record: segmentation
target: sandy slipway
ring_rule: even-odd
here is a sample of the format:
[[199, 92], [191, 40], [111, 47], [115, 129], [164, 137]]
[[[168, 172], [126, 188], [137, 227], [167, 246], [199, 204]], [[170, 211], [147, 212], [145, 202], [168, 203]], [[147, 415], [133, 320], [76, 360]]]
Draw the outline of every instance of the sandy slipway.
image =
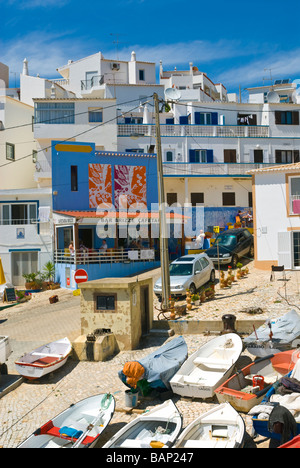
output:
[[[65, 366], [48, 377], [36, 383], [23, 382], [20, 386], [3, 397], [0, 406], [0, 446], [6, 448], [14, 448], [40, 426], [75, 402], [99, 393], [112, 392], [116, 401], [116, 411], [98, 446], [101, 447], [125, 424], [133, 420], [142, 411], [151, 409], [161, 403], [161, 399], [148, 397], [140, 400], [137, 408], [129, 412], [125, 410], [124, 397], [125, 388], [117, 374], [128, 360], [137, 360], [151, 353], [172, 337], [151, 336], [136, 350], [122, 352], [105, 362], [80, 362], [69, 359]], [[237, 319], [244, 318], [260, 319], [280, 317], [293, 308], [298, 312], [299, 296], [300, 272], [286, 272], [287, 282], [282, 281], [282, 273], [277, 273], [274, 281], [270, 283], [270, 272], [256, 270], [251, 262], [249, 275], [236, 283], [229, 289], [220, 289], [216, 285], [216, 298], [192, 310], [187, 316], [187, 320], [221, 319], [222, 315], [229, 313], [235, 315]], [[13, 361], [22, 354], [35, 348], [37, 344], [49, 342], [66, 335], [72, 341], [80, 335], [80, 297], [73, 296], [72, 292], [62, 289], [56, 291], [60, 302], [49, 305], [49, 297], [53, 292], [36, 293], [30, 302], [2, 311], [0, 317], [0, 334], [10, 336], [13, 352], [8, 362], [9, 373], [15, 372]], [[174, 394], [173, 400], [183, 417], [183, 428], [201, 414], [218, 404], [217, 399], [205, 400], [196, 400], [181, 398]], [[213, 337], [203, 334], [183, 335], [190, 354]], [[251, 433], [252, 421], [250, 416], [243, 415], [246, 425], [247, 433]], [[244, 351], [242, 355], [246, 366], [250, 360], [255, 358]], [[244, 312], [250, 308], [262, 309], [262, 313], [256, 314]], [[257, 448], [268, 448], [268, 442], [258, 443]], [[153, 273], [154, 279], [161, 273], [157, 271]], [[154, 296], [155, 305], [160, 305]], [[263, 438], [257, 438], [255, 442], [260, 442]]]

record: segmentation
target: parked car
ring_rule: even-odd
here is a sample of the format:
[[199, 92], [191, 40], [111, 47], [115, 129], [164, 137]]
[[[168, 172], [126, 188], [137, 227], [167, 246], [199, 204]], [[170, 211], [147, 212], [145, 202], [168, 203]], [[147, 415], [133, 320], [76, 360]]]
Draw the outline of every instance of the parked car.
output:
[[224, 231], [218, 235], [212, 247], [208, 248], [205, 252], [209, 258], [213, 261], [214, 264], [220, 263], [220, 265], [225, 264], [231, 264], [231, 266], [235, 268], [239, 260], [244, 256], [253, 257], [254, 255], [254, 239], [252, 234], [247, 229], [241, 228], [231, 229]]
[[[205, 253], [195, 254], [183, 256], [177, 259], [170, 264], [170, 294], [179, 296], [185, 294], [188, 288], [193, 294], [202, 286], [209, 281], [214, 282], [215, 280], [215, 269], [213, 263]], [[154, 292], [159, 298], [162, 293], [162, 282], [160, 277], [154, 285]]]

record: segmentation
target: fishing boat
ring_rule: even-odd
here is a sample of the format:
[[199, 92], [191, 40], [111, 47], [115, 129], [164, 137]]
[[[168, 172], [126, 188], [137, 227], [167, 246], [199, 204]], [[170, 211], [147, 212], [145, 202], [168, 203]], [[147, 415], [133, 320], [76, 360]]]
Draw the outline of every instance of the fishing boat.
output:
[[172, 400], [167, 400], [162, 404], [149, 411], [142, 414], [128, 424], [115, 434], [102, 448], [164, 448], [171, 447], [176, 440], [182, 428], [182, 417]]
[[235, 364], [239, 357], [242, 351], [242, 340], [236, 333], [229, 333], [216, 337], [205, 344], [188, 358], [169, 382], [174, 393], [185, 397], [204, 398], [202, 399], [210, 398], [214, 395], [215, 389], [219, 387], [231, 374]]
[[29, 380], [39, 379], [45, 375], [58, 369], [65, 364], [72, 350], [72, 344], [66, 336], [65, 338], [43, 345], [29, 353], [25, 354], [15, 362], [16, 371], [24, 377]]
[[73, 404], [67, 409], [39, 428], [22, 443], [16, 448], [93, 448], [112, 418], [115, 408], [115, 400], [112, 394], [107, 393], [105, 394], [99, 394], [85, 399]]
[[296, 435], [300, 435], [300, 397], [299, 386], [298, 391], [293, 390], [292, 394], [289, 390], [285, 395], [285, 392], [279, 391], [279, 387], [284, 383], [285, 387], [288, 383], [290, 378], [295, 379], [294, 382], [300, 382], [300, 360], [298, 360], [295, 365], [293, 370], [286, 375], [282, 377], [279, 381], [274, 383], [268, 391], [259, 405], [253, 407], [248, 414], [252, 416], [253, 432], [264, 437], [281, 441], [281, 436], [279, 433], [271, 432], [269, 421], [273, 410], [282, 407], [289, 411], [295, 419], [296, 425]]
[[260, 327], [250, 335], [244, 339], [244, 345], [251, 354], [258, 357], [262, 357], [295, 348], [300, 346], [300, 316], [295, 310], [291, 310], [283, 316], [276, 319], [268, 320]]
[[216, 407], [201, 415], [186, 427], [180, 436], [174, 447], [187, 449], [194, 448], [242, 448], [244, 442], [245, 430], [245, 424], [243, 419], [233, 407], [229, 403], [225, 403]]
[[0, 336], [0, 367], [4, 364], [5, 364], [9, 357], [12, 351], [11, 352], [11, 348], [9, 338], [8, 336]]
[[252, 407], [259, 404], [263, 400], [264, 396], [274, 383], [294, 368], [295, 363], [298, 359], [300, 354], [300, 350], [295, 349], [258, 359], [237, 372], [228, 379], [215, 390], [217, 398], [220, 403], [228, 402], [238, 411], [248, 413]]
[[292, 439], [293, 440], [287, 442], [284, 444], [279, 446], [278, 448], [300, 448], [300, 435], [296, 436]]

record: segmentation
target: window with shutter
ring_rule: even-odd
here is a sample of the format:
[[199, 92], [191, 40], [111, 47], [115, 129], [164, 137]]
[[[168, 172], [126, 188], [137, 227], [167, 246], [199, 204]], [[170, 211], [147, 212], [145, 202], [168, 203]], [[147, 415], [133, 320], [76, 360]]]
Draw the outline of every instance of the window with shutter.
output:
[[254, 163], [263, 163], [263, 150], [259, 149], [255, 149], [257, 150], [254, 150]]
[[192, 206], [196, 206], [198, 204], [203, 204], [204, 202], [204, 193], [200, 193], [196, 192], [198, 193], [191, 193], [191, 202]]
[[188, 116], [180, 116], [179, 119], [179, 123], [182, 125], [188, 125]]
[[278, 125], [299, 125], [299, 111], [275, 111], [275, 124]]
[[223, 192], [222, 194], [222, 198], [223, 206], [235, 206], [235, 192]]
[[170, 206], [177, 203], [177, 193], [168, 193], [166, 194], [167, 204]]
[[224, 163], [236, 163], [236, 150], [234, 149], [228, 149], [224, 150]]

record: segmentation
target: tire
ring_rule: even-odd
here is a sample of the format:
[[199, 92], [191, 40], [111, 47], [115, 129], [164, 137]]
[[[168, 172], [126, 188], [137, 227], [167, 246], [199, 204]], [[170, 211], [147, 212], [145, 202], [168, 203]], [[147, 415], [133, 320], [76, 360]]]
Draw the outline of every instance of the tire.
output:
[[213, 283], [215, 282], [215, 278], [216, 278], [215, 274], [215, 270], [213, 270], [211, 271], [210, 280], [209, 281]]
[[192, 294], [196, 294], [197, 290], [195, 285], [196, 284], [192, 283], [189, 288], [191, 293]]

